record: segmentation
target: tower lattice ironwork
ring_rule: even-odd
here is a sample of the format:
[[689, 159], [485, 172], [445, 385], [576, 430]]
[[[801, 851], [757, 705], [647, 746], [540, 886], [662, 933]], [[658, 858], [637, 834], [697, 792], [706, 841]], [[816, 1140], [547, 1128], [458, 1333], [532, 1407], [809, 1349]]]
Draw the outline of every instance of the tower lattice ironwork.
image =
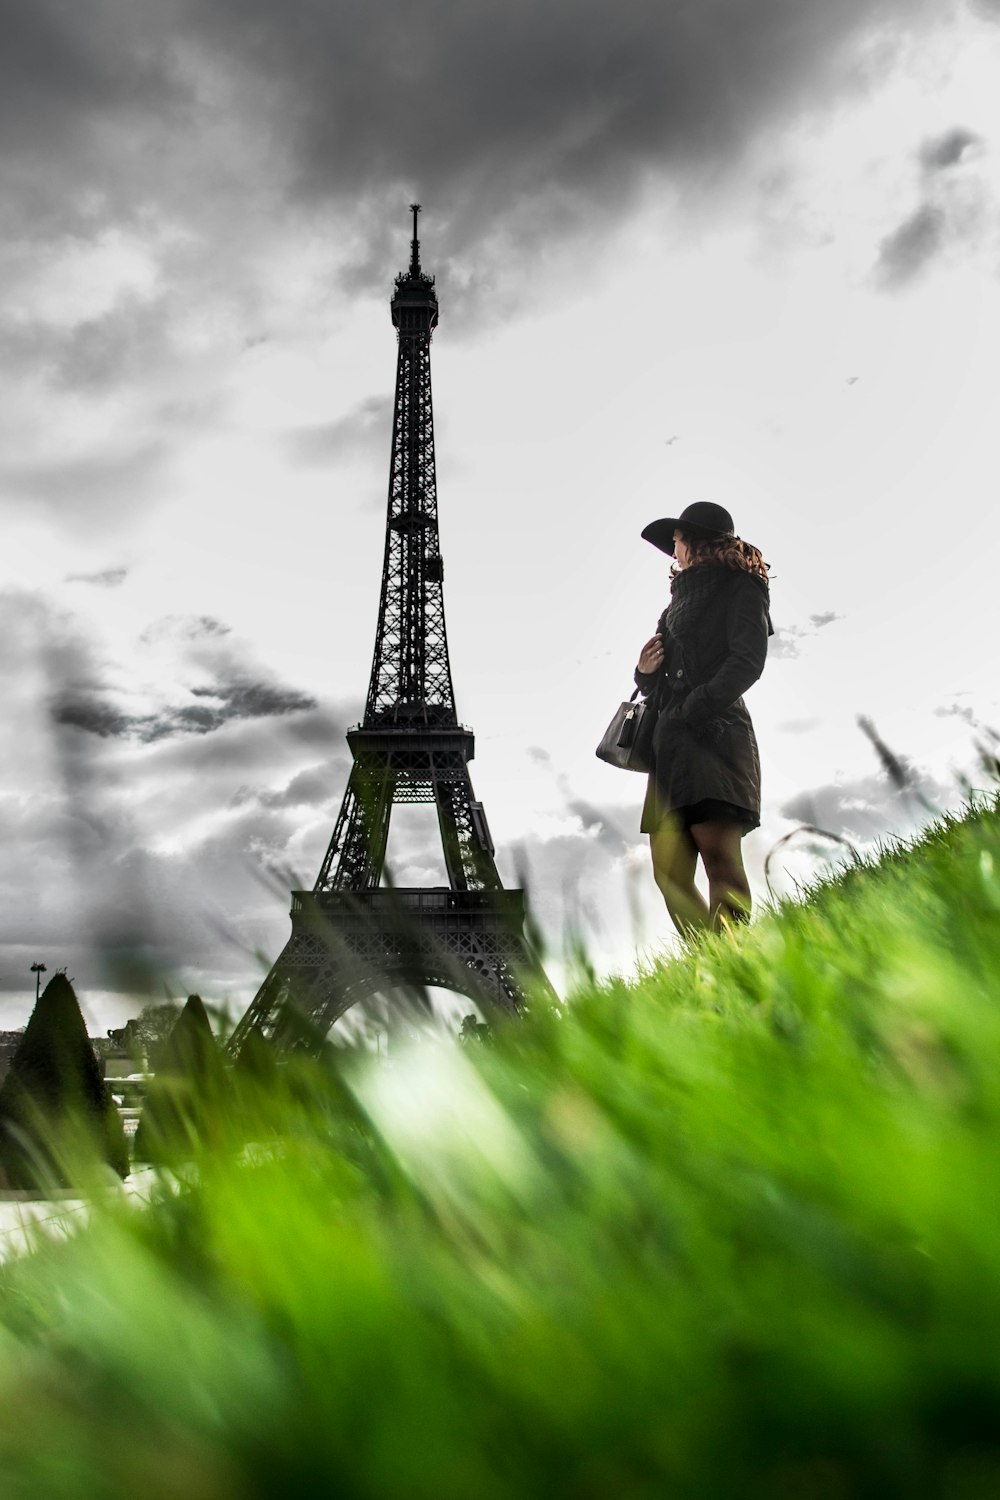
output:
[[[506, 1012], [517, 1013], [529, 984], [550, 987], [524, 931], [524, 892], [502, 887], [483, 805], [475, 798], [467, 764], [474, 756], [474, 734], [457, 719], [445, 624], [442, 561], [439, 542], [430, 358], [431, 337], [439, 316], [434, 280], [420, 269], [417, 205], [413, 205], [413, 235], [408, 269], [396, 277], [391, 310], [398, 346], [385, 550], [375, 648], [363, 722], [346, 734], [353, 761], [346, 793], [313, 890], [292, 892], [291, 937], [233, 1034], [229, 1050], [237, 1055], [254, 1031], [281, 1050], [319, 1047], [333, 1022], [355, 1002], [401, 988], [444, 987]], [[408, 888], [383, 883], [390, 816], [395, 803], [435, 804], [449, 886]]]

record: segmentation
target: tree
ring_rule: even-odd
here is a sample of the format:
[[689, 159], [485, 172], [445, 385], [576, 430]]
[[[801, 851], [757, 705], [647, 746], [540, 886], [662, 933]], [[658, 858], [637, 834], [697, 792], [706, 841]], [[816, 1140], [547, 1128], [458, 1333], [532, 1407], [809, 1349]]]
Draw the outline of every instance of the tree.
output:
[[161, 1065], [161, 1051], [175, 1028], [183, 1009], [177, 1001], [145, 1005], [136, 1020], [130, 1023], [132, 1030], [130, 1041], [132, 1045], [137, 1045], [146, 1056], [151, 1070], [155, 1072]]
[[200, 996], [191, 994], [166, 1040], [159, 1046], [155, 1074], [149, 1086], [140, 1124], [135, 1139], [135, 1158], [171, 1164], [191, 1157], [200, 1145], [216, 1138], [228, 1100], [228, 1081], [224, 1061]]
[[109, 1163], [122, 1178], [128, 1174], [128, 1152], [121, 1121], [101, 1072], [72, 984], [63, 973], [55, 974], [41, 994], [11, 1060], [10, 1069], [0, 1089], [0, 1158], [12, 1187], [72, 1186], [71, 1179], [86, 1170], [86, 1157]]

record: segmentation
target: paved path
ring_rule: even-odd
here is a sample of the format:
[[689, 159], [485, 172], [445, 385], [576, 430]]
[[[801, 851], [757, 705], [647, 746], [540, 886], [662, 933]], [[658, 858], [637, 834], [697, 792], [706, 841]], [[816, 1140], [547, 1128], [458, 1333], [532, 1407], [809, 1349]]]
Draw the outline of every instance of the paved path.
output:
[[[87, 1222], [91, 1199], [74, 1196], [69, 1192], [47, 1201], [26, 1195], [4, 1192], [0, 1197], [0, 1262], [29, 1251], [43, 1238], [66, 1238]], [[109, 1189], [137, 1202], [148, 1202], [155, 1175], [150, 1168], [141, 1168], [131, 1174], [119, 1188]]]

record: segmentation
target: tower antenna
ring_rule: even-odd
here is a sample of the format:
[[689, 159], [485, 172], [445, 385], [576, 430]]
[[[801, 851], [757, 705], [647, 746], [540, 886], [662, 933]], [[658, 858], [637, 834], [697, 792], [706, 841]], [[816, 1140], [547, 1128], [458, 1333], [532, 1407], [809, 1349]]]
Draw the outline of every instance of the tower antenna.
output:
[[411, 277], [419, 277], [421, 273], [419, 259], [418, 218], [421, 208], [420, 204], [414, 203], [410, 205], [413, 216], [413, 236], [411, 242], [411, 255], [409, 272]]

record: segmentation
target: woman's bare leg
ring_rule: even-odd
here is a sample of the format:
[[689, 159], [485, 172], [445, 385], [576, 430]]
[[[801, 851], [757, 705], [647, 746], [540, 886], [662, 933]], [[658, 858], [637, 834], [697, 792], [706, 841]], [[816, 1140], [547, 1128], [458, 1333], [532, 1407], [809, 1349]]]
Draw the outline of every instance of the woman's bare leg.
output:
[[679, 822], [668, 814], [649, 838], [655, 881], [662, 894], [669, 914], [678, 932], [684, 937], [705, 929], [710, 925], [709, 908], [694, 883], [698, 851], [689, 831], [680, 826]]
[[689, 833], [703, 862], [709, 883], [710, 926], [717, 932], [729, 924], [749, 922], [751, 907], [751, 894], [742, 859], [741, 843], [744, 829], [739, 823], [727, 821], [708, 821], [691, 825]]

